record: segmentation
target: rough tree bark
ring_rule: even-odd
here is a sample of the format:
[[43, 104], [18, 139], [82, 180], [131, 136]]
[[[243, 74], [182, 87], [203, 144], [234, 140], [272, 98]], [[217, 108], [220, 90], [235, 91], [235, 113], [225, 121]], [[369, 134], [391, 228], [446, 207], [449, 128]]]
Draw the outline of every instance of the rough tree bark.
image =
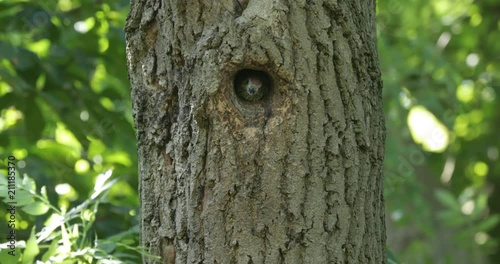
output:
[[[343, 1], [325, 0], [295, 1], [273, 0], [225, 1], [133, 0], [126, 26], [127, 53], [138, 145], [141, 205], [142, 244], [149, 248], [150, 253], [161, 256], [161, 261], [145, 258], [146, 263], [385, 263], [385, 235], [382, 168], [385, 132], [382, 107], [380, 74], [376, 48], [375, 1]], [[272, 86], [267, 96], [256, 102], [244, 102], [234, 93], [233, 80], [238, 71], [245, 68], [265, 71], [272, 79]]]

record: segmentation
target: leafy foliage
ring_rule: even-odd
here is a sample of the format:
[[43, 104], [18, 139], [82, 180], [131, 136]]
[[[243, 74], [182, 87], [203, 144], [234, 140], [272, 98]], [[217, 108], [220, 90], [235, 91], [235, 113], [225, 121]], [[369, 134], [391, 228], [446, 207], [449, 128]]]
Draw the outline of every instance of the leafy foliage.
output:
[[[17, 263], [21, 261], [25, 263], [33, 263], [36, 258], [45, 263], [92, 263], [107, 260], [114, 260], [123, 263], [136, 263], [140, 261], [142, 250], [136, 246], [138, 243], [139, 229], [137, 225], [129, 230], [110, 237], [106, 239], [99, 239], [93, 232], [93, 227], [96, 220], [98, 205], [106, 202], [105, 198], [111, 187], [116, 183], [118, 179], [110, 180], [112, 171], [110, 170], [105, 173], [99, 175], [91, 196], [81, 204], [69, 210], [52, 205], [48, 199], [46, 188], [42, 187], [38, 193], [35, 181], [25, 175], [21, 182], [17, 183], [15, 187], [16, 193], [23, 193], [23, 199], [16, 200], [23, 211], [29, 215], [38, 216], [50, 212], [50, 215], [44, 223], [44, 227], [38, 233], [36, 225], [31, 229], [29, 238], [25, 241], [17, 241], [18, 246], [17, 251], [22, 248], [22, 253], [16, 252], [15, 257], [9, 254], [10, 241], [0, 245], [0, 255], [3, 263]], [[0, 175], [0, 189], [5, 192], [0, 192], [0, 197], [5, 197], [4, 202], [11, 201], [7, 196], [8, 182], [4, 175]]]
[[[97, 175], [111, 169], [121, 178], [110, 188], [106, 203], [100, 203], [100, 214], [94, 214], [92, 230], [98, 238], [108, 238], [137, 225], [138, 198], [137, 193], [137, 159], [126, 65], [123, 26], [130, 2], [121, 0], [109, 1], [32, 1], [6, 0], [0, 2], [0, 156], [3, 160], [10, 155], [16, 156], [17, 175], [28, 174], [36, 185], [45, 186], [40, 193], [42, 200], [23, 205], [23, 210], [18, 210], [16, 220], [17, 238], [28, 242], [41, 231], [35, 228], [42, 226], [52, 218], [44, 211], [65, 210], [85, 203], [87, 195], [93, 191]], [[31, 200], [33, 196], [19, 189], [15, 199], [19, 202]], [[0, 210], [0, 218], [6, 219], [6, 210]], [[34, 254], [36, 260], [40, 260], [40, 254]], [[0, 169], [6, 174], [4, 163]], [[76, 230], [65, 230], [69, 235]], [[46, 208], [50, 203], [54, 207]]]
[[498, 58], [500, 46], [494, 42], [500, 37], [497, 15], [500, 5], [497, 1], [448, 0], [429, 2], [380, 0], [377, 15], [378, 21], [379, 49], [384, 81], [385, 112], [387, 117], [386, 170], [386, 198], [389, 218], [389, 245], [404, 263], [485, 263], [488, 254], [492, 260], [498, 259], [500, 252], [495, 250], [500, 236], [499, 219], [500, 208], [498, 187], [500, 183], [498, 160], [498, 151], [500, 144], [498, 137], [500, 114], [496, 107], [500, 90], [500, 62]]

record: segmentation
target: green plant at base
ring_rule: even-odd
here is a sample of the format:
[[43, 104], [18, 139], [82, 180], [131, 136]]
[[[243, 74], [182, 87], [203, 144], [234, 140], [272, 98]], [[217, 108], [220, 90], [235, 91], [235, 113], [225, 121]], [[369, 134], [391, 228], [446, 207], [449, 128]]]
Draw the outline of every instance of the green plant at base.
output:
[[[8, 242], [0, 245], [0, 258], [3, 263], [59, 263], [138, 263], [137, 254], [131, 254], [126, 252], [135, 252], [141, 254], [146, 254], [144, 248], [137, 246], [140, 227], [136, 226], [128, 230], [104, 239], [92, 238], [92, 226], [96, 218], [99, 204], [105, 202], [105, 198], [110, 188], [116, 183], [117, 179], [110, 180], [113, 171], [109, 170], [98, 176], [93, 192], [89, 198], [79, 205], [67, 211], [51, 204], [48, 198], [46, 188], [42, 186], [37, 193], [36, 182], [25, 174], [21, 182], [17, 182], [15, 186], [15, 197], [16, 207], [30, 215], [37, 216], [52, 212], [41, 231], [36, 232], [36, 225], [32, 228], [30, 237], [25, 241], [16, 241], [16, 251], [20, 249], [21, 253], [15, 252], [15, 256], [9, 253]], [[0, 176], [0, 195], [5, 203], [12, 201], [8, 195], [9, 186], [5, 175]]]

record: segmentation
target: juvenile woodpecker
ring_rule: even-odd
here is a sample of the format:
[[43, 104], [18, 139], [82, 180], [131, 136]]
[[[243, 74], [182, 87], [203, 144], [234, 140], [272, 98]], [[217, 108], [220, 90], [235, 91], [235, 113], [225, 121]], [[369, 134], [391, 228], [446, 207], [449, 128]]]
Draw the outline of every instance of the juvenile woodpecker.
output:
[[239, 97], [247, 101], [257, 101], [263, 98], [268, 87], [264, 87], [262, 81], [259, 76], [251, 75], [250, 75], [239, 83], [241, 84], [236, 88], [236, 92]]

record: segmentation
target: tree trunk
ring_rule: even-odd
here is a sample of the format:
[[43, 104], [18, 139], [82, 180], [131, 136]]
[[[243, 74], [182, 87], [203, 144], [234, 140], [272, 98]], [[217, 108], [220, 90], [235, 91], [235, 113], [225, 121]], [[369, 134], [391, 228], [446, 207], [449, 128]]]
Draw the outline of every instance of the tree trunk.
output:
[[[161, 256], [161, 262], [145, 256], [144, 263], [385, 263], [385, 235], [382, 170], [385, 132], [382, 108], [380, 73], [376, 49], [375, 1], [271, 1], [259, 0], [181, 1], [133, 0], [126, 27], [127, 55], [138, 144], [141, 205], [142, 244], [153, 254]], [[235, 77], [241, 69], [264, 71], [270, 79], [267, 95], [257, 101], [245, 101], [235, 93]]]

